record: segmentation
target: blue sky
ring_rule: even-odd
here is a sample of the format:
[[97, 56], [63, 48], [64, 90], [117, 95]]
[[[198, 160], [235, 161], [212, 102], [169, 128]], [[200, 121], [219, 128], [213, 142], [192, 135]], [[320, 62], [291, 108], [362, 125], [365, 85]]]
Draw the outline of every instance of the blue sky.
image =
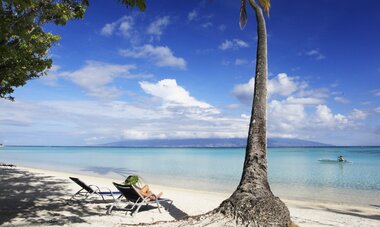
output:
[[[49, 25], [45, 29], [61, 36], [61, 41], [50, 51], [54, 64], [48, 75], [32, 81], [14, 92], [15, 102], [0, 100], [0, 143], [26, 145], [94, 145], [126, 139], [173, 138], [245, 137], [247, 133], [254, 79], [254, 67], [256, 51], [256, 21], [252, 10], [248, 9], [249, 20], [245, 29], [241, 31], [238, 25], [240, 1], [167, 1], [147, 1], [147, 9], [145, 13], [129, 10], [114, 1], [92, 1], [84, 20], [70, 22], [64, 27]], [[380, 145], [380, 25], [379, 2], [366, 0], [360, 2], [331, 0], [309, 1], [272, 1], [271, 15], [267, 20], [268, 35], [269, 67], [268, 137], [298, 138], [338, 145]]]

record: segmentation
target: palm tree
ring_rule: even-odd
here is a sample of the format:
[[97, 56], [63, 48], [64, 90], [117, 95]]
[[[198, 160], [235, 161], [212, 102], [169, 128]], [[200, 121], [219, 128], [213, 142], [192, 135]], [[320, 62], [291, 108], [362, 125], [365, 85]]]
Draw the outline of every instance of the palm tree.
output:
[[[265, 20], [263, 10], [269, 15], [270, 4], [270, 0], [255, 0], [241, 0], [240, 19], [240, 26], [243, 30], [247, 21], [246, 2], [247, 1], [254, 10], [256, 15], [258, 39], [256, 57], [256, 73], [251, 116], [248, 135], [244, 165], [241, 180], [235, 192], [217, 208], [203, 215], [193, 216], [179, 221], [167, 222], [168, 226], [183, 226], [194, 225], [205, 226], [207, 225], [220, 226], [291, 226], [292, 224], [288, 208], [279, 198], [273, 195], [268, 182], [267, 171], [267, 116], [266, 112], [267, 108], [267, 84], [268, 74], [267, 51], [267, 37]], [[160, 226], [165, 226], [165, 222], [160, 222]], [[154, 226], [159, 223], [153, 223]]]
[[[263, 10], [269, 15], [270, 4], [270, 0], [259, 0], [259, 4], [254, 0], [248, 0], [256, 15], [258, 40], [256, 58], [256, 71], [252, 110], [248, 135], [244, 165], [243, 171], [240, 183], [234, 193], [219, 206], [216, 210], [227, 216], [232, 216], [240, 222], [263, 226], [275, 224], [279, 226], [287, 226], [291, 224], [289, 212], [285, 204], [277, 197], [275, 197], [271, 191], [268, 181], [267, 172], [267, 116], [266, 112], [267, 108], [267, 80], [268, 74], [267, 51], [267, 36], [265, 20]], [[246, 4], [246, 0], [242, 0], [240, 14], [240, 27], [243, 29], [247, 21]]]
[[209, 225], [220, 226], [291, 226], [292, 224], [288, 208], [279, 198], [273, 195], [268, 182], [267, 171], [267, 137], [266, 124], [267, 118], [266, 114], [267, 104], [267, 80], [268, 74], [267, 51], [267, 37], [265, 20], [263, 10], [269, 15], [270, 4], [270, 0], [258, 0], [241, 0], [240, 21], [241, 28], [244, 28], [247, 21], [246, 2], [247, 1], [254, 10], [256, 15], [258, 40], [256, 58], [256, 73], [251, 117], [248, 135], [244, 165], [241, 180], [237, 188], [229, 198], [222, 202], [219, 207], [205, 214], [189, 218], [178, 222], [178, 226], [196, 225], [205, 226]]

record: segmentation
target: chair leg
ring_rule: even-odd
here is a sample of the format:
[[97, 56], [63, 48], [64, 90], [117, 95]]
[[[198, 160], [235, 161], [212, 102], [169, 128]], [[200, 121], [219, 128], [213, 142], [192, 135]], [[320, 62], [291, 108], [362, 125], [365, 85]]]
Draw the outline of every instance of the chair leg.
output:
[[85, 200], [86, 200], [94, 193], [88, 193], [88, 191], [85, 195], [84, 201]]
[[157, 207], [160, 213], [162, 213], [160, 207], [160, 202], [159, 204], [157, 197], [156, 199]]
[[81, 189], [75, 193], [70, 199], [71, 200], [73, 200], [79, 193], [80, 195], [80, 192], [84, 189]]
[[121, 200], [120, 197], [119, 198], [114, 201], [114, 202], [109, 208], [106, 213], [107, 214], [111, 214], [113, 207], [119, 206], [117, 205], [119, 204]]
[[131, 213], [131, 216], [134, 216], [134, 214], [138, 213], [138, 212], [142, 205], [142, 203], [140, 203], [137, 208], [136, 210]]
[[170, 200], [170, 204], [167, 210], [169, 211], [172, 205], [173, 201], [174, 200]]
[[130, 209], [133, 210], [133, 209], [137, 204], [138, 203], [134, 203]]

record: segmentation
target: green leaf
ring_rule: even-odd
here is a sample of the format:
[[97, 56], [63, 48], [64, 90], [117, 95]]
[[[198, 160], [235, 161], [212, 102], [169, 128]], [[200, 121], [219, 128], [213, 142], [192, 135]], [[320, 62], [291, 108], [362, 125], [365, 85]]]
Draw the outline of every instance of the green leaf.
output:
[[[14, 100], [11, 95], [16, 87], [25, 85], [27, 81], [46, 74], [46, 70], [52, 66], [52, 61], [47, 54], [49, 49], [59, 40], [59, 36], [46, 32], [42, 29], [45, 24], [52, 23], [59, 25], [65, 25], [68, 21], [76, 19], [82, 19], [91, 0], [2, 0], [2, 5], [0, 8], [0, 98]], [[145, 0], [117, 0], [128, 7], [132, 8], [136, 6], [142, 11], [146, 10]]]
[[139, 176], [135, 175], [132, 175], [128, 176], [124, 182], [124, 184], [129, 185], [134, 185], [138, 184], [140, 180]]
[[143, 12], [145, 11], [146, 7], [145, 0], [137, 0], [137, 5], [139, 9]]

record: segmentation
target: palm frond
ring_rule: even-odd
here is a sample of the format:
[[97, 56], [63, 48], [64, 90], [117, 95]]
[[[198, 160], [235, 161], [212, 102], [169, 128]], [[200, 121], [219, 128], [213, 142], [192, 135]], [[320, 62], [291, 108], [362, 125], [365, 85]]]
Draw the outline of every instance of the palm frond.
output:
[[246, 24], [248, 19], [246, 9], [246, 0], [241, 0], [240, 17], [239, 24], [241, 29], [245, 29], [244, 28]]
[[264, 9], [265, 13], [269, 16], [269, 12], [271, 4], [270, 5], [270, 0], [259, 0], [259, 2], [260, 6]]

